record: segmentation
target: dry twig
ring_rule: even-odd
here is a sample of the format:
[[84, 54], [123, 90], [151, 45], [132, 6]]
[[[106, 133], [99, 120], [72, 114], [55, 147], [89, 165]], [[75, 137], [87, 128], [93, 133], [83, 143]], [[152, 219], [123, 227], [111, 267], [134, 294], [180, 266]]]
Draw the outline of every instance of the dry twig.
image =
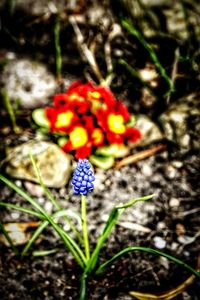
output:
[[155, 153], [166, 150], [167, 146], [166, 144], [159, 144], [159, 145], [152, 147], [152, 148], [141, 151], [140, 152], [127, 157], [118, 162], [115, 167], [117, 169], [121, 168], [123, 166], [131, 164], [144, 159], [155, 154]]
[[101, 73], [98, 65], [94, 56], [92, 52], [88, 47], [84, 41], [84, 38], [77, 24], [75, 16], [71, 16], [70, 15], [69, 20], [76, 34], [77, 40], [77, 42], [82, 53], [87, 60], [93, 71], [100, 83], [104, 82], [104, 79]]

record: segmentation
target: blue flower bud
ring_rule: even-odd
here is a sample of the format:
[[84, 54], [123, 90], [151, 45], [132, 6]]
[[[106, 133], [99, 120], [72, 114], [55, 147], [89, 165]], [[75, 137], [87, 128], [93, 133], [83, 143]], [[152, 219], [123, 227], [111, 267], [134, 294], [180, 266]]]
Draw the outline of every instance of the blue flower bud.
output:
[[75, 195], [86, 195], [94, 189], [94, 183], [93, 183], [95, 180], [94, 174], [91, 168], [91, 166], [88, 160], [86, 159], [79, 159], [77, 166], [74, 172], [72, 180], [73, 190]]

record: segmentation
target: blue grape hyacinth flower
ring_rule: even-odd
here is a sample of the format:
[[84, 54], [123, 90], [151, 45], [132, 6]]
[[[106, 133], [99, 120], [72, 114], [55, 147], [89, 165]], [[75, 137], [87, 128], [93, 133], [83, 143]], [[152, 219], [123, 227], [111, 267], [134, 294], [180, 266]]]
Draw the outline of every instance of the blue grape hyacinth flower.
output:
[[88, 160], [86, 159], [79, 159], [77, 166], [74, 172], [72, 180], [73, 190], [75, 195], [83, 195], [85, 196], [94, 189], [94, 183], [95, 179], [94, 174], [92, 170], [91, 166]]

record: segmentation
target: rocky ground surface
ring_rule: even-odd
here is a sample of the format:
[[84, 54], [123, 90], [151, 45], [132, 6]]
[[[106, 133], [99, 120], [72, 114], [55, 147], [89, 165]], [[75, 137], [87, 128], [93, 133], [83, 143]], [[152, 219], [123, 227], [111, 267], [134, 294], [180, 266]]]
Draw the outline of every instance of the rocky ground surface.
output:
[[[170, 158], [167, 151], [130, 166], [126, 166], [119, 170], [103, 171], [99, 169], [95, 170], [96, 186], [93, 193], [88, 197], [87, 205], [91, 245], [93, 246], [113, 206], [120, 203], [124, 203], [135, 197], [154, 193], [155, 197], [151, 201], [137, 204], [124, 212], [102, 251], [101, 262], [110, 257], [126, 246], [134, 245], [149, 246], [170, 253], [196, 267], [199, 250], [199, 210], [198, 199], [199, 191], [197, 169], [199, 158], [195, 155], [188, 155], [183, 158]], [[26, 257], [20, 259], [13, 256], [9, 249], [1, 246], [1, 286], [0, 291], [1, 299], [67, 299], [76, 299], [78, 294], [80, 271], [54, 232], [50, 228], [45, 231]], [[96, 276], [89, 281], [88, 299], [133, 299], [127, 294], [132, 290], [155, 293], [170, 289], [183, 282], [190, 274], [181, 268], [163, 258], [155, 257], [148, 254], [134, 253], [125, 256], [114, 264], [98, 277]], [[74, 212], [80, 211], [80, 199], [71, 195], [71, 188], [70, 184], [60, 189], [52, 189], [52, 192], [62, 206]], [[1, 217], [6, 223], [19, 222], [34, 220], [24, 214], [1, 208]], [[13, 203], [23, 204], [25, 201], [6, 187], [2, 187], [1, 199]], [[198, 292], [199, 284], [197, 281], [176, 299], [198, 299]], [[54, 249], [59, 248], [58, 253], [44, 257], [35, 257], [31, 255], [34, 250]], [[51, 213], [53, 208], [51, 202], [41, 193], [38, 201]], [[15, 183], [21, 186], [22, 182], [18, 179]], [[28, 191], [35, 193], [36, 186]]]

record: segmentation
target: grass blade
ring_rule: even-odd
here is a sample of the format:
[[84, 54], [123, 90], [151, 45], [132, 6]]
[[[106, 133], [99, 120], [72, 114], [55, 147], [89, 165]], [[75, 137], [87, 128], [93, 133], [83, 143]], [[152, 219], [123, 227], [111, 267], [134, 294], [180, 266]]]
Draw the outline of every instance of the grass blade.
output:
[[86, 198], [83, 194], [81, 197], [81, 210], [82, 224], [83, 238], [85, 251], [86, 259], [89, 260], [90, 256], [90, 252], [89, 243], [88, 234], [86, 218]]
[[85, 263], [84, 259], [84, 255], [82, 251], [79, 247], [77, 243], [58, 225], [52, 219], [39, 204], [24, 191], [2, 175], [0, 175], [0, 180], [1, 180], [7, 185], [14, 190], [26, 200], [45, 217], [46, 220], [51, 224], [54, 229], [58, 234], [65, 244], [76, 260], [79, 265], [83, 268]]
[[151, 59], [152, 60], [161, 76], [164, 78], [167, 83], [169, 87], [169, 92], [168, 90], [167, 94], [174, 92], [175, 88], [174, 87], [173, 81], [171, 79], [167, 74], [164, 67], [163, 67], [158, 58], [154, 50], [149, 43], [146, 42], [146, 41], [140, 32], [131, 24], [126, 19], [122, 19], [122, 26], [132, 35], [138, 39], [138, 40], [148, 52]]
[[4, 236], [8, 242], [12, 249], [15, 254], [16, 255], [20, 254], [19, 253], [18, 250], [14, 244], [7, 231], [4, 227], [4, 226], [1, 222], [0, 220], [0, 232], [1, 230]]
[[6, 109], [9, 115], [11, 122], [13, 130], [17, 135], [20, 131], [19, 127], [17, 125], [16, 121], [16, 117], [12, 106], [7, 92], [6, 90], [3, 90], [1, 94], [2, 94], [2, 96], [4, 103]]
[[[31, 237], [28, 242], [25, 246], [21, 254], [22, 256], [26, 255], [31, 246], [39, 236], [46, 227], [48, 226], [49, 222], [45, 220], [40, 225], [35, 231]], [[51, 217], [54, 219], [56, 219], [68, 214], [68, 211], [66, 210], [62, 210], [57, 212]], [[80, 256], [84, 262], [85, 261], [86, 261], [85, 257], [80, 252]]]
[[37, 256], [35, 257], [41, 256], [45, 256], [53, 254], [57, 252], [58, 252], [59, 249], [55, 248], [57, 249], [46, 250], [36, 251], [33, 252], [33, 256]]
[[[56, 209], [60, 211], [62, 208], [54, 197], [50, 191], [45, 185], [43, 181], [41, 176], [40, 171], [32, 154], [31, 152], [30, 154], [30, 158], [36, 175], [38, 179], [39, 183], [40, 184], [44, 191], [44, 192], [50, 200]], [[74, 233], [76, 237], [77, 237], [81, 244], [83, 243], [83, 240], [81, 236], [74, 225], [73, 224], [70, 219], [67, 215], [65, 215], [64, 220], [67, 222]]]
[[199, 272], [184, 262], [170, 255], [154, 249], [144, 247], [136, 246], [131, 246], [133, 247], [128, 247], [122, 250], [115, 255], [110, 259], [101, 265], [99, 267], [96, 271], [96, 274], [98, 274], [104, 270], [105, 268], [111, 264], [117, 259], [121, 256], [129, 252], [136, 251], [140, 251], [150, 253], [150, 254], [162, 256], [172, 261], [185, 268], [195, 275], [196, 277], [200, 278], [200, 272]]
[[0, 206], [1, 206], [14, 209], [22, 212], [30, 214], [39, 218], [40, 219], [45, 219], [45, 217], [41, 214], [37, 212], [36, 212], [33, 210], [26, 208], [13, 204], [2, 202], [0, 200]]
[[91, 256], [91, 258], [87, 266], [86, 270], [89, 273], [94, 269], [97, 262], [99, 253], [106, 240], [110, 234], [112, 229], [116, 223], [119, 217], [123, 212], [123, 210], [131, 206], [140, 201], [145, 201], [150, 199], [153, 198], [154, 195], [150, 195], [146, 196], [138, 198], [132, 200], [126, 204], [122, 205], [119, 205], [113, 208], [109, 216], [108, 220], [105, 225], [104, 229], [100, 237], [97, 242], [96, 246]]
[[55, 52], [56, 69], [56, 73], [58, 81], [61, 79], [62, 63], [61, 47], [60, 44], [60, 19], [59, 15], [57, 15], [55, 21], [54, 30], [54, 34]]

